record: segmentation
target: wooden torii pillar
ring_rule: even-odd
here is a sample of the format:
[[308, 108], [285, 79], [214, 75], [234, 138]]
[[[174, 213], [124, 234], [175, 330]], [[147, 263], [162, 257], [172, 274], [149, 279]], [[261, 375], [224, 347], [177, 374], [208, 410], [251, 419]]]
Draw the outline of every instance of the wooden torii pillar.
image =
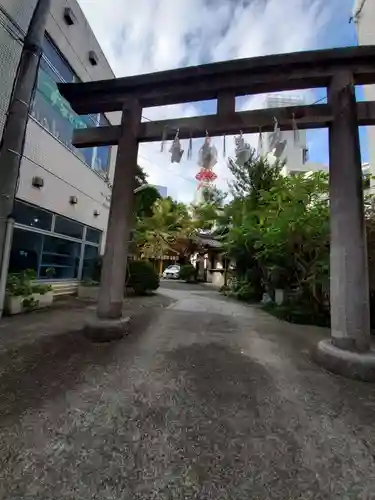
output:
[[138, 150], [138, 130], [141, 119], [142, 109], [137, 99], [133, 99], [122, 109], [121, 131], [114, 175], [105, 252], [103, 262], [97, 313], [99, 319], [118, 320], [122, 317], [122, 312], [128, 245], [130, 233], [130, 225], [132, 220], [133, 206]]
[[123, 318], [122, 314], [128, 252], [128, 245], [134, 205], [134, 191], [136, 187], [136, 176], [138, 149], [138, 131], [141, 120], [142, 109], [138, 99], [129, 99], [122, 109], [120, 131], [113, 183], [104, 255], [103, 260], [96, 318], [92, 316], [87, 317], [86, 335], [95, 341], [107, 341], [121, 338], [127, 329], [129, 318]]
[[[282, 130], [292, 130], [295, 119], [300, 129], [329, 127], [331, 230], [331, 267], [330, 284], [331, 306], [331, 338], [318, 344], [315, 354], [316, 360], [332, 371], [363, 380], [375, 380], [375, 356], [370, 344], [369, 299], [366, 242], [364, 220], [362, 177], [358, 125], [375, 125], [375, 102], [356, 103], [354, 84], [375, 84], [375, 47], [371, 46], [288, 54], [232, 61], [107, 81], [59, 85], [60, 91], [80, 114], [106, 112], [122, 110], [121, 126], [103, 127], [75, 131], [73, 142], [76, 147], [119, 145], [115, 171], [97, 315], [88, 326], [96, 339], [105, 340], [120, 337], [125, 328], [122, 316], [122, 304], [127, 258], [127, 244], [132, 213], [135, 172], [137, 162], [138, 142], [160, 140], [164, 131], [179, 128], [181, 138], [204, 136], [207, 129], [211, 135], [233, 134], [241, 130], [246, 133], [273, 131], [275, 117]], [[328, 104], [235, 112], [235, 96], [314, 87], [328, 87]], [[142, 107], [146, 107], [196, 101], [217, 98], [217, 113], [213, 115], [152, 122], [141, 122]]]
[[375, 355], [371, 348], [368, 264], [364, 212], [363, 181], [354, 80], [353, 74], [349, 71], [340, 71], [331, 79], [328, 89], [328, 102], [332, 110], [333, 119], [329, 127], [330, 205], [331, 228], [330, 245], [330, 292], [331, 314], [331, 339], [319, 342], [315, 355], [318, 362], [332, 371], [354, 378], [371, 381], [375, 379]]

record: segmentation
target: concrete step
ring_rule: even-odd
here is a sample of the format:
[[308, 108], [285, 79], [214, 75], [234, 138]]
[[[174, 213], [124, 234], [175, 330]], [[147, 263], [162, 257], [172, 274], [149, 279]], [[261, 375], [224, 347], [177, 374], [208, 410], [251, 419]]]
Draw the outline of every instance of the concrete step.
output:
[[51, 285], [55, 296], [73, 295], [77, 293], [79, 283], [77, 281], [74, 281], [70, 282], [50, 282]]

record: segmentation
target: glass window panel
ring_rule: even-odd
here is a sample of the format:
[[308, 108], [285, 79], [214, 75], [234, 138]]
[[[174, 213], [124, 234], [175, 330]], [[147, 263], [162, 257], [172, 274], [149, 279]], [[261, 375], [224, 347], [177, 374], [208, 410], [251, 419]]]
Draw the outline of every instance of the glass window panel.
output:
[[89, 166], [99, 172], [104, 173], [108, 171], [110, 155], [110, 147], [102, 147], [98, 152], [92, 148], [74, 148], [71, 143], [72, 135], [75, 128], [97, 127], [99, 121], [103, 124], [110, 124], [104, 115], [91, 115], [81, 116], [76, 114], [65, 99], [59, 93], [56, 82], [63, 81], [70, 82], [79, 81], [73, 70], [50, 38], [46, 36], [43, 43], [43, 56], [38, 74], [37, 87], [30, 114], [44, 127]]
[[45, 236], [44, 241], [42, 257], [40, 269], [40, 278], [51, 278], [50, 269], [54, 269], [53, 279], [74, 279], [78, 277], [78, 272], [81, 248], [81, 243], [71, 241], [51, 236]]
[[98, 230], [94, 229], [88, 227], [87, 230], [86, 236], [86, 240], [90, 242], [99, 244], [101, 239], [101, 236], [102, 232]]
[[103, 147], [98, 147], [96, 151], [96, 155], [94, 155], [94, 162], [93, 166], [94, 170], [95, 170], [101, 173], [105, 174], [108, 172], [110, 159], [110, 147], [108, 146], [101, 146]]
[[37, 273], [41, 256], [43, 240], [43, 235], [38, 233], [17, 228], [14, 228], [9, 267], [9, 272], [16, 273], [29, 269], [33, 270]]
[[90, 166], [92, 166], [93, 148], [89, 148], [77, 149], [73, 147], [71, 141], [74, 128], [84, 128], [96, 126], [92, 116], [80, 116], [74, 112], [67, 101], [60, 94], [57, 87], [56, 80], [53, 76], [53, 72], [51, 68], [47, 72], [42, 65], [38, 73], [37, 87], [31, 110], [31, 114], [38, 122], [67, 147], [75, 153], [79, 158]]
[[55, 223], [55, 227], [54, 232], [58, 233], [73, 237], [78, 239], [82, 239], [83, 235], [83, 225], [66, 218], [60, 216], [56, 216]]
[[73, 70], [49, 37], [47, 35], [43, 41], [43, 54], [50, 62], [65, 82], [72, 82], [76, 80], [76, 76]]
[[19, 202], [21, 201], [16, 201], [14, 206], [13, 215], [17, 223], [22, 224], [41, 229], [47, 230], [51, 230], [52, 218], [52, 214], [39, 208], [34, 207], [25, 203]]
[[48, 74], [55, 82], [60, 81], [60, 80], [56, 71], [49, 62], [42, 58], [40, 64], [40, 68]]
[[98, 247], [90, 245], [85, 245], [84, 255], [83, 268], [82, 275], [83, 279], [91, 279], [99, 282], [100, 277], [98, 276], [97, 261], [99, 253]]
[[100, 126], [109, 126], [111, 125], [109, 121], [104, 114], [100, 114], [99, 121]]

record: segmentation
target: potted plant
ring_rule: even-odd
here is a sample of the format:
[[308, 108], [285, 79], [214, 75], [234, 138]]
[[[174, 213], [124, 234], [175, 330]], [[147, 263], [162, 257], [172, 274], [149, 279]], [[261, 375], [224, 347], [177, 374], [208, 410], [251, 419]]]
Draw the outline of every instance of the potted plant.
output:
[[53, 293], [50, 285], [35, 284], [33, 281], [36, 277], [36, 273], [32, 270], [26, 270], [20, 273], [8, 275], [4, 308], [6, 313], [13, 315], [49, 306], [53, 301]]
[[32, 287], [32, 294], [34, 299], [38, 301], [38, 308], [48, 307], [52, 304], [54, 295], [53, 294], [52, 286], [47, 284], [34, 284]]
[[46, 273], [47, 279], [51, 280], [55, 277], [56, 273], [56, 271], [54, 267], [49, 267], [46, 269]]

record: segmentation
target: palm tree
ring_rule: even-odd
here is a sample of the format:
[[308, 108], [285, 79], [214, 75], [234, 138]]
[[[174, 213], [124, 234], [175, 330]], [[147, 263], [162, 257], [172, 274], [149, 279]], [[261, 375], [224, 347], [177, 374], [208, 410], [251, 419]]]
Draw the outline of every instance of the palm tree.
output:
[[175, 247], [177, 242], [182, 239], [190, 237], [194, 231], [194, 226], [186, 207], [183, 203], [176, 202], [169, 197], [156, 200], [153, 206], [153, 212], [152, 216], [138, 219], [135, 240], [139, 251], [144, 258], [152, 258], [160, 260], [160, 270], [162, 270], [162, 259], [164, 255], [173, 252], [177, 255], [179, 254]]

